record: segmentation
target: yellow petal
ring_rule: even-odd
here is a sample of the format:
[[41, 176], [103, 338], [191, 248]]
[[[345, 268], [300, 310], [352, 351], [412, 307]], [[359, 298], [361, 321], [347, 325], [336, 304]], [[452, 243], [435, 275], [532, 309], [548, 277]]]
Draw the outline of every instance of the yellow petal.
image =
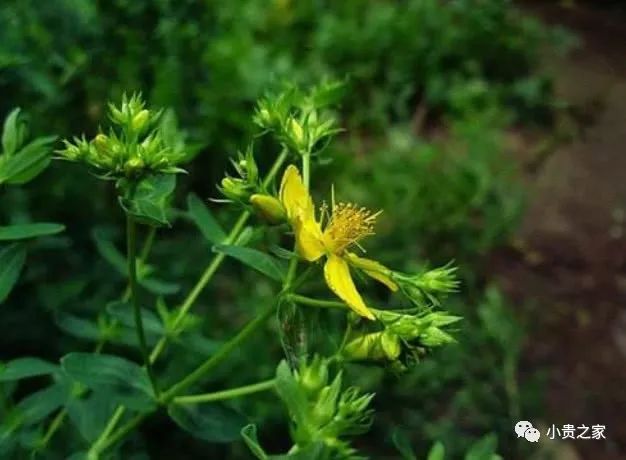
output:
[[348, 305], [352, 309], [358, 314], [369, 319], [375, 319], [373, 313], [368, 309], [356, 288], [352, 279], [347, 262], [337, 255], [330, 254], [324, 268], [326, 282], [332, 291]]
[[319, 224], [313, 220], [304, 221], [301, 217], [296, 217], [293, 221], [296, 245], [296, 250], [301, 257], [308, 261], [314, 261], [320, 258], [325, 253], [325, 249], [321, 237], [322, 233]]
[[314, 205], [311, 197], [303, 183], [299, 170], [293, 165], [289, 165], [284, 172], [280, 188], [279, 197], [285, 208], [289, 220], [291, 221], [300, 216], [303, 221], [311, 220], [315, 220]]
[[353, 253], [346, 253], [346, 258], [350, 264], [364, 271], [369, 276], [386, 285], [390, 290], [394, 292], [398, 290], [398, 285], [390, 278], [391, 270], [374, 260], [360, 257]]

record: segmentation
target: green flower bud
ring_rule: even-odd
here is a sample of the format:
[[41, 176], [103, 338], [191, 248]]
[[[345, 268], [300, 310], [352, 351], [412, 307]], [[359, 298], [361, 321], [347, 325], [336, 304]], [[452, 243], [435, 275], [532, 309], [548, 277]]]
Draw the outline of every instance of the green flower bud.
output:
[[401, 347], [400, 340], [398, 336], [387, 331], [385, 331], [381, 336], [380, 341], [382, 349], [387, 359], [392, 361], [397, 359], [400, 355], [401, 351]]
[[326, 361], [319, 356], [315, 356], [310, 364], [303, 364], [301, 367], [298, 380], [304, 389], [311, 394], [314, 394], [321, 390], [327, 383], [328, 379], [328, 365]]
[[366, 334], [356, 338], [347, 343], [343, 350], [343, 355], [350, 360], [372, 360], [376, 361], [384, 359], [386, 355], [382, 347], [381, 340], [383, 332], [376, 332], [374, 333]]
[[250, 202], [258, 214], [263, 218], [269, 222], [275, 224], [281, 223], [285, 220], [286, 216], [285, 210], [281, 202], [273, 196], [261, 194], [253, 194], [250, 198]]
[[229, 177], [225, 177], [221, 183], [221, 190], [224, 195], [228, 198], [234, 200], [246, 200], [249, 195], [248, 186], [245, 180]]
[[305, 138], [303, 129], [300, 123], [293, 117], [289, 119], [288, 131], [289, 129], [289, 135], [294, 143], [295, 144], [300, 147], [304, 146], [305, 142]]
[[108, 136], [102, 133], [99, 133], [94, 139], [93, 143], [96, 148], [99, 152], [104, 152], [108, 149], [109, 145], [109, 140]]
[[128, 160], [125, 165], [125, 172], [129, 175], [135, 174], [135, 173], [139, 172], [145, 168], [145, 162], [139, 157], [133, 157]]
[[142, 132], [147, 125], [149, 121], [150, 117], [150, 112], [146, 109], [144, 109], [139, 112], [132, 118], [131, 125], [132, 130], [138, 133]]

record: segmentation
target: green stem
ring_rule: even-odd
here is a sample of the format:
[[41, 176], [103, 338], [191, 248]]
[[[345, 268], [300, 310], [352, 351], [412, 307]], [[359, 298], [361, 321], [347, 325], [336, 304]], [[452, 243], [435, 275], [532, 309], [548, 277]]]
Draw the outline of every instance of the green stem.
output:
[[108, 422], [105, 428], [101, 434], [93, 444], [89, 450], [88, 458], [97, 458], [101, 451], [105, 448], [105, 444], [107, 441], [107, 439], [113, 431], [117, 423], [121, 418], [124, 415], [125, 409], [123, 406], [118, 406], [115, 410], [112, 416]]
[[271, 316], [277, 307], [280, 300], [275, 302], [268, 308], [261, 312], [261, 314], [248, 323], [243, 329], [228, 341], [212, 356], [188, 375], [162, 394], [161, 401], [166, 403], [201, 379], [218, 365], [222, 361], [235, 349], [239, 346]]
[[306, 189], [309, 190], [310, 180], [310, 152], [305, 152], [302, 156], [303, 181]]
[[317, 307], [322, 308], [331, 308], [344, 309], [346, 308], [346, 304], [342, 302], [336, 301], [320, 300], [299, 295], [295, 294], [288, 294], [287, 299], [299, 304]]
[[136, 330], [140, 348], [143, 358], [144, 364], [154, 392], [158, 399], [159, 392], [149, 355], [143, 324], [140, 307], [138, 302], [137, 293], [138, 287], [136, 270], [137, 266], [136, 261], [137, 257], [136, 232], [136, 225], [131, 215], [127, 214], [127, 247], [128, 273], [130, 289], [130, 300], [133, 308]]
[[[223, 359], [267, 318], [271, 315], [278, 304], [275, 305], [250, 322], [247, 326], [228, 342], [221, 347], [211, 358], [179, 383], [170, 388], [167, 393], [174, 389], [178, 392], [183, 390], [200, 378]], [[199, 294], [206, 286], [226, 256], [221, 253], [215, 256], [203, 274], [182, 304], [179, 315], [175, 319], [174, 324], [179, 324], [193, 305]], [[145, 415], [140, 414], [111, 436], [107, 442], [103, 442], [103, 449], [116, 442], [127, 434], [144, 419]], [[274, 178], [286, 160], [290, 151], [284, 148], [270, 169], [263, 183], [263, 187], [267, 187]], [[236, 241], [250, 216], [250, 212], [244, 211], [230, 233], [226, 243]], [[161, 338], [148, 358], [150, 364], [156, 360], [167, 344], [169, 337]], [[172, 392], [169, 398], [177, 395]], [[163, 393], [160, 399], [166, 400]], [[184, 387], [175, 388], [183, 383]], [[206, 369], [201, 373], [201, 369]], [[193, 381], [189, 378], [193, 376]]]
[[[189, 293], [181, 305], [178, 313], [173, 323], [173, 328], [178, 327], [194, 304], [200, 294], [212, 278], [226, 257], [224, 253], [218, 253], [213, 258], [205, 270], [196, 284]], [[251, 215], [249, 211], [244, 211], [237, 220], [224, 242], [226, 244], [232, 244], [237, 240], [247, 221]], [[273, 164], [263, 182], [263, 187], [267, 187], [274, 178], [287, 158], [288, 154], [288, 150], [283, 150]], [[155, 362], [158, 357], [162, 352], [170, 338], [164, 335], [156, 344], [150, 356], [150, 361]]]
[[64, 408], [59, 411], [49, 426], [44, 436], [34, 451], [38, 452], [44, 449], [50, 441], [56, 432], [60, 427], [64, 421], [67, 415], [67, 410], [68, 409]]
[[275, 379], [271, 379], [262, 382], [215, 392], [202, 394], [176, 397], [173, 399], [173, 403], [181, 405], [216, 401], [235, 398], [272, 389], [275, 385]]
[[[44, 450], [50, 441], [63, 424], [68, 414], [67, 409], [64, 408], [57, 414], [50, 424], [41, 442], [37, 447], [37, 451], [41, 451]], [[150, 227], [150, 230], [144, 242], [141, 253], [140, 260], [145, 263], [152, 248], [156, 234], [156, 227]], [[122, 302], [128, 302], [131, 294], [130, 285], [128, 283], [121, 298]], [[100, 339], [94, 349], [94, 354], [99, 354], [106, 343], [106, 340]]]
[[98, 453], [99, 453], [105, 450], [122, 439], [133, 430], [145, 419], [148, 414], [143, 413], [137, 415], [131, 419], [124, 425], [114, 432], [108, 436], [108, 439], [104, 439], [100, 446]]

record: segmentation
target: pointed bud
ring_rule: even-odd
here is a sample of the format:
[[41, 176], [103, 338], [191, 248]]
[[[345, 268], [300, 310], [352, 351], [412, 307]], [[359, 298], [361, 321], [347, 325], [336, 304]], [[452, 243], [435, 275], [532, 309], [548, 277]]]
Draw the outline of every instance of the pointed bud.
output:
[[245, 200], [249, 195], [247, 184], [244, 180], [239, 179], [230, 177], [224, 177], [221, 182], [221, 190], [224, 195], [228, 198], [234, 200]]
[[142, 132], [147, 125], [149, 121], [150, 115], [149, 110], [143, 109], [135, 115], [132, 119], [131, 123], [131, 127], [134, 132], [138, 133]]
[[286, 217], [285, 209], [281, 202], [273, 196], [261, 194], [255, 194], [250, 197], [250, 202], [258, 214], [267, 221], [273, 224], [277, 224], [283, 222]]

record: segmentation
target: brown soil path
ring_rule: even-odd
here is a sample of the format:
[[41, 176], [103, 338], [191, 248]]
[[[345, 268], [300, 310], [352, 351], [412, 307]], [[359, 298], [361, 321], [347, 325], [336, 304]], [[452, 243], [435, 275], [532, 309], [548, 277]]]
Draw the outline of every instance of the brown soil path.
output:
[[586, 114], [577, 140], [554, 151], [529, 178], [530, 205], [518, 237], [520, 251], [509, 251], [494, 256], [492, 267], [503, 288], [516, 305], [525, 306], [523, 314], [531, 326], [527, 340], [527, 349], [522, 367], [528, 371], [547, 370], [546, 424], [606, 425], [607, 441], [574, 441], [568, 446], [569, 458], [604, 460], [626, 459], [626, 15], [616, 10], [589, 9], [583, 6], [564, 8], [549, 2], [524, 7], [550, 23], [563, 25], [573, 30], [581, 39], [581, 47], [565, 59], [548, 63], [557, 77], [557, 92]]

